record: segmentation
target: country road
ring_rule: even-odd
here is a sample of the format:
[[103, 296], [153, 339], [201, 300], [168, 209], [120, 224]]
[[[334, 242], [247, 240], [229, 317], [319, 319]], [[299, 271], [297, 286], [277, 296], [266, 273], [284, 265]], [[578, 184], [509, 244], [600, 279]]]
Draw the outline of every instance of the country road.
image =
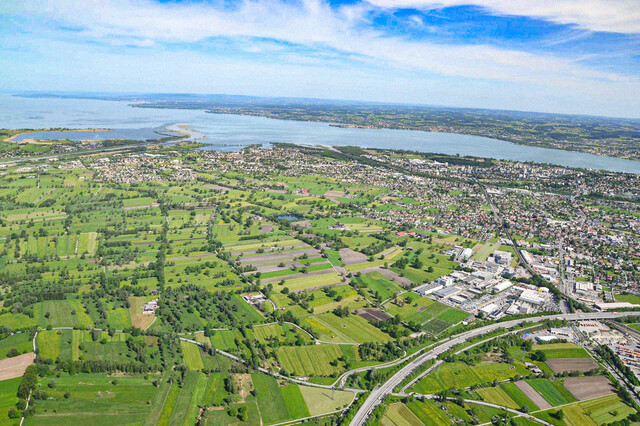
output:
[[457, 345], [462, 343], [471, 338], [491, 332], [499, 328], [510, 328], [523, 323], [536, 322], [546, 319], [554, 320], [561, 319], [572, 321], [584, 319], [610, 319], [633, 315], [640, 316], [640, 312], [637, 311], [633, 312], [605, 312], [566, 314], [544, 316], [539, 316], [502, 322], [489, 325], [462, 333], [420, 355], [414, 359], [383, 384], [379, 387], [374, 389], [355, 415], [350, 424], [352, 426], [359, 426], [364, 425], [374, 409], [381, 403], [386, 396], [392, 393], [393, 389], [397, 386], [418, 367], [427, 361], [433, 359]]

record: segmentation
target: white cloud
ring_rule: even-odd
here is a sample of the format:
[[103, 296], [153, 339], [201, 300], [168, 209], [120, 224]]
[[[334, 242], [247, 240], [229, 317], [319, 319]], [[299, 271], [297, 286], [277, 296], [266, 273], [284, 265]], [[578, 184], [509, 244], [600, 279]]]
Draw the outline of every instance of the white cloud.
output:
[[543, 19], [562, 24], [573, 24], [588, 30], [631, 34], [640, 33], [640, 2], [636, 0], [368, 0], [370, 4], [380, 7], [395, 9], [399, 8], [436, 9], [446, 7], [471, 5], [485, 8], [500, 14], [525, 16]]
[[[298, 2], [283, 0], [245, 0], [232, 9], [209, 3], [180, 4], [176, 3], [159, 3], [146, 0], [62, 0], [58, 1], [24, 0], [21, 4], [22, 10], [32, 14], [39, 14], [83, 29], [76, 37], [122, 44], [121, 38], [129, 42], [138, 37], [143, 45], [158, 42], [172, 42], [195, 43], [211, 37], [248, 38], [270, 39], [311, 48], [329, 48], [377, 62], [383, 61], [391, 66], [466, 78], [514, 81], [544, 84], [569, 84], [577, 79], [598, 79], [611, 80], [622, 78], [613, 74], [589, 70], [572, 60], [486, 46], [443, 45], [386, 35], [367, 24], [366, 17], [372, 6], [357, 4], [334, 9], [321, 0], [302, 0]], [[401, 0], [407, 3], [427, 4], [418, 0]], [[397, 2], [389, 0], [376, 0], [380, 4]]]
[[[82, 73], [93, 76], [97, 69], [109, 71], [101, 79], [111, 85], [142, 85], [149, 91], [213, 91], [244, 94], [258, 82], [263, 94], [326, 97], [450, 104], [528, 109], [538, 108], [525, 106], [527, 98], [540, 105], [552, 105], [561, 97], [567, 100], [585, 99], [584, 108], [591, 108], [592, 94], [585, 93], [585, 88], [598, 93], [597, 102], [605, 103], [607, 94], [620, 100], [619, 105], [633, 104], [627, 98], [640, 95], [638, 78], [590, 69], [579, 63], [580, 58], [557, 57], [499, 48], [488, 45], [445, 45], [385, 34], [371, 25], [369, 13], [381, 10], [367, 3], [332, 8], [322, 0], [245, 0], [235, 7], [227, 8], [217, 3], [159, 3], [148, 0], [0, 0], [0, 11], [31, 22], [38, 19], [45, 30], [35, 28], [1, 44], [31, 42], [40, 49], [56, 52], [62, 42], [68, 53], [57, 55], [75, 66], [63, 67], [65, 74]], [[212, 38], [231, 40], [221, 53]], [[119, 50], [121, 45], [142, 47], [133, 55]], [[73, 53], [74, 42], [77, 47], [94, 52], [81, 57]], [[79, 29], [72, 33], [60, 30], [54, 24]], [[16, 72], [21, 62], [9, 60], [10, 68]], [[109, 61], [92, 62], [108, 53]], [[452, 89], [451, 101], [443, 94]], [[224, 77], [224, 85], [213, 77]], [[6, 68], [0, 75], [11, 76]]]

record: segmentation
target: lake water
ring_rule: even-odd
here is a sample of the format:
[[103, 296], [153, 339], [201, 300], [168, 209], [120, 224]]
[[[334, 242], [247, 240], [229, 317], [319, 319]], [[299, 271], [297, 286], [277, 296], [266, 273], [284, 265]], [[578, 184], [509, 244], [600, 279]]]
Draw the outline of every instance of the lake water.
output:
[[226, 151], [239, 149], [252, 144], [268, 145], [277, 142], [329, 146], [333, 145], [412, 150], [453, 155], [457, 154], [500, 159], [546, 163], [572, 167], [599, 169], [640, 174], [640, 162], [589, 154], [519, 145], [504, 141], [475, 136], [402, 130], [341, 128], [330, 126], [326, 123], [279, 120], [257, 117], [207, 113], [201, 110], [134, 108], [126, 102], [75, 99], [33, 98], [23, 98], [0, 94], [0, 128], [43, 128], [47, 127], [133, 129], [154, 129], [172, 123], [188, 124], [192, 128], [207, 135], [201, 142], [208, 144], [206, 148]]
[[163, 127], [156, 128], [124, 129], [81, 131], [52, 131], [24, 133], [19, 135], [14, 138], [15, 141], [21, 141], [30, 139], [37, 140], [69, 140], [73, 141], [102, 140], [150, 140], [162, 138], [168, 135], [156, 133], [161, 132], [167, 133]]

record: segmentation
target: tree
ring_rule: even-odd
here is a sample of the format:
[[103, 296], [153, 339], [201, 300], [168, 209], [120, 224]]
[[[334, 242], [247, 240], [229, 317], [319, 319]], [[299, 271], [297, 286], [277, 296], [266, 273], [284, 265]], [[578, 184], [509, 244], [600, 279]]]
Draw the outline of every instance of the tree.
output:
[[543, 362], [547, 360], [547, 356], [545, 352], [541, 350], [538, 350], [535, 352], [530, 356], [532, 360], [537, 361]]
[[8, 358], [10, 358], [18, 356], [19, 354], [16, 348], [11, 348], [6, 354]]

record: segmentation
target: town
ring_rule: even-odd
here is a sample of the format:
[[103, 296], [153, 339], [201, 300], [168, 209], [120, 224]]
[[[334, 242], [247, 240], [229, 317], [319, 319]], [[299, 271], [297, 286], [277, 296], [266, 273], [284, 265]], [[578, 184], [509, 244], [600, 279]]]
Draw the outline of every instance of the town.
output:
[[[100, 393], [109, 392], [114, 382], [135, 390], [130, 403], [143, 402], [135, 411], [137, 418], [156, 424], [165, 412], [205, 424], [256, 423], [274, 424], [309, 417], [320, 424], [346, 424], [366, 413], [370, 421], [385, 424], [399, 410], [446, 424], [491, 422], [506, 415], [522, 420], [529, 416], [554, 423], [570, 408], [595, 422], [635, 419], [640, 349], [640, 305], [639, 176], [495, 160], [346, 147], [328, 148], [279, 144], [230, 152], [200, 150], [197, 141], [5, 163], [0, 168], [0, 271], [3, 384], [23, 397], [6, 399], [7, 418], [26, 418], [29, 422], [66, 413], [82, 400], [83, 383], [92, 376]], [[617, 408], [595, 417], [589, 403]], [[369, 407], [381, 383], [396, 383]]]

